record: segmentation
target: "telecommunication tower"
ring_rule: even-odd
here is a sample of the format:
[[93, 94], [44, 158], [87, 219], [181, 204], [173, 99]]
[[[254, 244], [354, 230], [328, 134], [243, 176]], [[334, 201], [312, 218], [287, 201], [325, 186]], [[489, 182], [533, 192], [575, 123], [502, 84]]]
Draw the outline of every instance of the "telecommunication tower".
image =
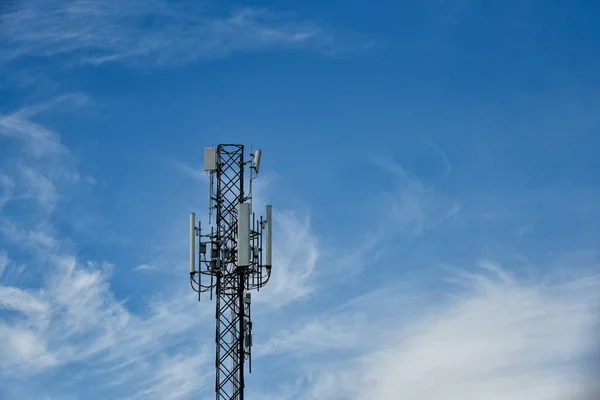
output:
[[[204, 169], [210, 174], [209, 207], [209, 222], [204, 235], [200, 221], [196, 226], [195, 213], [190, 213], [190, 282], [200, 301], [202, 292], [216, 298], [216, 368], [215, 391], [217, 400], [244, 400], [244, 363], [247, 358], [251, 370], [252, 324], [250, 310], [251, 300], [251, 290], [258, 290], [270, 280], [272, 265], [272, 205], [266, 205], [266, 218], [257, 219], [252, 211], [252, 180], [258, 175], [262, 153], [260, 149], [254, 153], [250, 151], [248, 160], [244, 160], [244, 146], [237, 144], [222, 144], [205, 149]], [[248, 193], [244, 189], [245, 177], [249, 177]], [[211, 224], [212, 214], [216, 214], [215, 222]], [[263, 249], [263, 237], [266, 243]]]

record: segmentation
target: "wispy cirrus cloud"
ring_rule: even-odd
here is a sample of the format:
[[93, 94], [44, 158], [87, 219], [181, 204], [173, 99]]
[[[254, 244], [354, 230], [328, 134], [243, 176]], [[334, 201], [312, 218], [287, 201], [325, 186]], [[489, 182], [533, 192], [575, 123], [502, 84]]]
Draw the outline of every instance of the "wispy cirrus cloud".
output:
[[[534, 398], [542, 400], [591, 399], [590, 394], [599, 392], [589, 371], [597, 371], [598, 362], [593, 357], [598, 345], [596, 333], [600, 309], [600, 277], [596, 269], [583, 268], [569, 276], [553, 276], [545, 273], [537, 280], [521, 278], [506, 269], [491, 263], [482, 263], [482, 270], [471, 272], [461, 271], [453, 277], [443, 297], [434, 300], [427, 291], [417, 292], [418, 283], [403, 287], [412, 291], [399, 297], [397, 290], [381, 291], [357, 299], [334, 311], [337, 319], [330, 319], [328, 332], [315, 333], [311, 326], [318, 326], [330, 318], [318, 315], [306, 328], [287, 333], [287, 340], [278, 332], [269, 343], [279, 343], [280, 350], [291, 349], [297, 344], [296, 351], [285, 351], [279, 354], [290, 361], [296, 376], [303, 376], [303, 383], [296, 387], [292, 398], [321, 399], [393, 399], [400, 393], [406, 399], [523, 399]], [[339, 345], [347, 352], [335, 353], [336, 346], [322, 346], [322, 337], [335, 337], [332, 332], [346, 332], [340, 338], [351, 336], [351, 340], [339, 340]], [[326, 360], [315, 361], [304, 356], [312, 350], [323, 352]]]
[[151, 264], [141, 264], [132, 269], [135, 271], [149, 271], [156, 270], [157, 268], [157, 267]]
[[[70, 149], [62, 142], [58, 133], [32, 121], [39, 113], [78, 105], [80, 96], [67, 96], [45, 103], [21, 109], [1, 118], [3, 123], [10, 119], [11, 124], [0, 124], [1, 140], [15, 146], [16, 152], [0, 164], [5, 190], [3, 197], [15, 207], [0, 210], [0, 314], [0, 379], [24, 379], [62, 369], [78, 363], [85, 363], [86, 369], [79, 372], [67, 386], [76, 387], [82, 378], [92, 378], [105, 394], [119, 387], [119, 397], [126, 395], [135, 398], [181, 398], [204, 388], [204, 381], [188, 381], [179, 373], [186, 368], [198, 368], [208, 360], [204, 352], [198, 352], [196, 329], [208, 313], [189, 318], [189, 308], [196, 303], [192, 293], [170, 292], [150, 301], [142, 312], [134, 312], [115, 296], [110, 280], [115, 266], [103, 261], [87, 260], [78, 256], [70, 239], [61, 235], [61, 231], [54, 226], [53, 215], [61, 205], [57, 200], [69, 191], [69, 186], [87, 183], [73, 178], [78, 176]], [[195, 351], [177, 346], [187, 339]], [[20, 213], [22, 204], [27, 204], [25, 216]], [[31, 213], [38, 215], [38, 219], [28, 218]], [[22, 257], [23, 251], [31, 257]]]
[[4, 205], [12, 198], [14, 187], [14, 182], [12, 178], [4, 174], [0, 174], [0, 187], [2, 191], [0, 195], [0, 211]]
[[175, 168], [187, 177], [197, 181], [208, 183], [209, 181], [208, 173], [204, 170], [203, 166], [199, 166], [195, 169], [194, 167], [179, 161], [175, 161], [173, 164]]
[[387, 160], [379, 160], [376, 164], [393, 178], [394, 184], [392, 190], [386, 192], [382, 199], [382, 204], [388, 211], [388, 219], [382, 222], [383, 230], [389, 233], [389, 218], [393, 220], [396, 229], [395, 236], [399, 234], [407, 238], [416, 238], [433, 229], [460, 212], [461, 206], [448, 200], [444, 201], [436, 194], [433, 185], [427, 185], [416, 176], [412, 176], [398, 163]]
[[71, 63], [95, 65], [114, 62], [122, 62], [139, 66], [163, 66], [224, 57], [236, 52], [253, 52], [276, 48], [304, 48], [326, 53], [334, 53], [356, 46], [315, 23], [297, 20], [291, 15], [258, 8], [244, 7], [236, 8], [227, 16], [210, 13], [209, 7], [193, 3], [176, 3], [160, 0], [111, 1], [89, 0], [50, 1], [34, 0], [20, 3], [20, 7], [7, 10], [2, 18], [3, 43], [0, 47], [0, 62], [6, 62], [28, 56], [38, 57], [65, 56]]
[[0, 371], [3, 375], [23, 378], [45, 370], [66, 367], [74, 363], [85, 362], [87, 367], [83, 374], [103, 383], [104, 388], [115, 386], [123, 388], [123, 393], [129, 393], [136, 398], [179, 398], [200, 388], [197, 381], [188, 381], [185, 375], [175, 374], [188, 366], [197, 366], [209, 362], [205, 352], [176, 347], [182, 340], [194, 336], [192, 329], [202, 322], [202, 318], [189, 318], [187, 309], [194, 304], [193, 296], [188, 296], [187, 301], [181, 301], [181, 296], [152, 302], [146, 315], [135, 314], [114, 297], [109, 281], [111, 266], [88, 263], [84, 265], [70, 257], [57, 259], [54, 272], [45, 276], [46, 283], [41, 289], [26, 291], [12, 286], [0, 286], [0, 308], [18, 313], [18, 317], [2, 324], [0, 331], [3, 345]]
[[273, 274], [268, 289], [257, 294], [257, 300], [268, 304], [272, 307], [279, 308], [290, 302], [301, 299], [312, 293], [316, 286], [311, 279], [317, 266], [319, 258], [319, 250], [316, 237], [310, 228], [310, 220], [308, 216], [300, 218], [290, 210], [283, 212], [273, 212], [274, 225], [274, 234], [279, 238], [273, 249]]
[[51, 211], [55, 206], [58, 200], [55, 186], [49, 178], [40, 171], [29, 166], [21, 166], [21, 174], [23, 178], [23, 181], [27, 187], [27, 189], [32, 195], [46, 211]]
[[1, 281], [4, 271], [8, 265], [10, 260], [8, 258], [6, 251], [2, 250], [0, 250], [0, 279]]
[[[206, 367], [210, 364], [214, 355], [213, 352], [205, 348], [201, 349], [194, 348], [190, 348], [188, 354], [180, 354], [174, 357], [167, 357], [161, 361], [155, 371], [144, 384], [144, 388], [128, 399], [160, 398], [170, 400], [175, 400], [189, 397], [190, 394], [197, 392], [206, 387], [209, 383], [208, 378], [211, 375]], [[197, 371], [204, 371], [198, 375]]]
[[466, 274], [461, 282], [464, 289], [454, 291], [448, 301], [417, 318], [408, 326], [399, 328], [396, 334], [387, 338], [385, 347], [369, 355], [366, 364], [368, 385], [360, 389], [358, 398], [388, 398], [400, 390], [409, 399], [433, 399], [442, 396], [449, 399], [464, 399], [466, 394], [472, 399], [528, 399], [556, 399], [579, 398], [589, 382], [584, 380], [585, 359], [597, 341], [593, 332], [598, 318], [600, 277], [593, 271], [577, 276], [564, 277], [555, 282], [548, 278], [531, 282], [517, 278], [505, 270], [492, 264], [483, 264], [489, 273]]
[[62, 158], [62, 163], [67, 163], [65, 156], [71, 154], [70, 150], [61, 142], [61, 137], [59, 133], [46, 126], [35, 122], [36, 117], [42, 116], [50, 112], [55, 113], [59, 112], [68, 113], [81, 109], [82, 107], [91, 103], [91, 99], [85, 94], [76, 92], [60, 95], [43, 102], [39, 102], [35, 104], [22, 107], [15, 111], [5, 114], [0, 114], [0, 136], [19, 140], [23, 146], [21, 150], [26, 152], [35, 158], [46, 158], [57, 157]]
[[309, 357], [324, 353], [332, 353], [338, 350], [347, 350], [359, 346], [362, 338], [361, 329], [366, 321], [365, 315], [356, 314], [343, 314], [337, 315], [333, 314], [307, 318], [298, 318], [287, 328], [277, 333], [266, 341], [258, 344], [254, 353], [255, 357], [261, 357], [285, 354], [294, 354], [298, 357]]
[[[379, 158], [370, 161], [368, 165], [376, 168], [374, 172], [378, 174], [378, 178], [390, 184], [384, 185], [369, 198], [363, 209], [369, 210], [369, 217], [357, 236], [349, 232], [345, 235], [342, 252], [336, 245], [324, 255], [329, 266], [325, 272], [331, 278], [335, 276], [334, 283], [351, 278], [365, 271], [368, 266], [378, 263], [391, 253], [417, 242], [427, 240], [430, 233], [434, 233], [461, 213], [462, 207], [460, 200], [438, 192], [435, 183], [428, 184], [418, 176], [408, 173], [401, 164], [385, 158]], [[362, 218], [364, 214], [357, 212], [355, 217]]]

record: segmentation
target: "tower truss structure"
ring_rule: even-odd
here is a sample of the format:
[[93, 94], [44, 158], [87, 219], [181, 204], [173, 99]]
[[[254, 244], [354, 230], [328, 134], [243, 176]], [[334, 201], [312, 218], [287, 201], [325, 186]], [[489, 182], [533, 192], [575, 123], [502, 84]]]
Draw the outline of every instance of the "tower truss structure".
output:
[[[245, 361], [249, 360], [249, 372], [251, 372], [252, 326], [250, 307], [252, 290], [258, 290], [267, 284], [271, 275], [272, 248], [271, 244], [272, 220], [272, 209], [269, 204], [266, 209], [266, 218], [257, 219], [252, 211], [252, 180], [259, 174], [261, 151], [250, 152], [249, 160], [244, 159], [244, 146], [237, 144], [223, 144], [205, 149], [205, 170], [210, 174], [209, 209], [209, 226], [204, 235], [200, 221], [196, 226], [194, 212], [190, 216], [190, 284], [201, 300], [202, 293], [208, 293], [216, 298], [216, 324], [215, 391], [217, 400], [244, 400], [244, 383]], [[248, 192], [245, 191], [245, 182], [248, 182]], [[216, 220], [211, 224], [213, 214]]]

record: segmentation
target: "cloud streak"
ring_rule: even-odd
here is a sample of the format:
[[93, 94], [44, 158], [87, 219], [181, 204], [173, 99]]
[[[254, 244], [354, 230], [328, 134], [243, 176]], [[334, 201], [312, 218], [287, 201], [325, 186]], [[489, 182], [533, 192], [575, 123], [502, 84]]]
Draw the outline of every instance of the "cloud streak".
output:
[[[320, 364], [300, 363], [296, 373], [304, 373], [305, 382], [297, 397], [309, 399], [394, 399], [400, 394], [408, 400], [461, 399], [534, 399], [547, 400], [588, 399], [589, 393], [597, 393], [598, 387], [589, 377], [588, 371], [598, 363], [590, 365], [589, 356], [597, 350], [598, 341], [596, 334], [600, 308], [600, 276], [595, 269], [559, 277], [547, 275], [537, 280], [519, 278], [508, 270], [492, 263], [483, 263], [481, 271], [456, 274], [443, 299], [432, 301], [425, 292], [416, 292], [417, 285], [412, 285], [411, 295], [401, 300], [391, 292], [379, 292], [356, 301], [344, 310], [344, 315], [365, 315], [364, 323], [352, 325], [358, 343], [369, 343], [369, 346], [354, 346], [348, 355], [328, 356], [328, 362]], [[303, 351], [312, 346], [317, 350], [320, 346], [320, 338], [308, 329], [291, 335], [285, 343], [302, 343]], [[297, 334], [303, 334], [305, 339], [299, 340]]]
[[294, 213], [288, 210], [283, 212], [273, 211], [274, 225], [274, 234], [278, 239], [273, 248], [273, 273], [267, 288], [255, 294], [256, 301], [262, 304], [258, 307], [281, 308], [292, 302], [302, 299], [311, 294], [316, 286], [312, 280], [319, 258], [319, 251], [316, 238], [310, 228], [310, 221], [308, 217], [300, 218]]
[[141, 264], [132, 269], [135, 271], [149, 271], [158, 269], [156, 267], [156, 266], [148, 264]]
[[371, 355], [366, 363], [369, 371], [367, 380], [373, 384], [369, 389], [362, 389], [359, 398], [391, 398], [392, 394], [401, 391], [407, 399], [433, 399], [443, 396], [448, 399], [464, 399], [466, 395], [474, 399], [556, 399], [577, 398], [578, 390], [586, 384], [581, 381], [582, 371], [576, 361], [582, 361], [595, 342], [592, 329], [598, 317], [598, 297], [600, 282], [596, 274], [583, 278], [552, 284], [541, 282], [530, 284], [518, 281], [500, 268], [494, 267], [490, 275], [474, 274], [467, 277], [464, 282], [468, 289], [455, 295], [454, 299], [402, 331], [393, 343], [388, 341], [388, 347]]
[[346, 46], [341, 40], [319, 25], [306, 21], [297, 21], [287, 14], [278, 14], [265, 9], [246, 7], [236, 8], [228, 16], [211, 15], [206, 8], [189, 3], [172, 3], [160, 0], [108, 1], [93, 0], [45, 1], [34, 0], [22, 3], [20, 8], [8, 10], [2, 20], [5, 42], [0, 48], [0, 62], [6, 62], [28, 56], [38, 57], [67, 56], [71, 64], [86, 64], [95, 65], [118, 62], [139, 66], [149, 65], [160, 66], [176, 65], [201, 60], [220, 58], [239, 52], [254, 52], [277, 48], [281, 49], [302, 48], [312, 49], [324, 53], [334, 53]]
[[[77, 179], [78, 173], [74, 167], [70, 149], [62, 143], [58, 133], [31, 121], [37, 114], [62, 108], [75, 109], [81, 104], [81, 96], [63, 96], [48, 102], [20, 109], [0, 119], [0, 139], [16, 147], [15, 157], [2, 160], [2, 198], [19, 206], [26, 204], [27, 215], [20, 215], [20, 207], [3, 210], [0, 226], [0, 316], [0, 379], [27, 379], [82, 363], [87, 366], [66, 385], [65, 390], [76, 387], [82, 380], [94, 379], [99, 391], [105, 393], [115, 387], [120, 389], [119, 393], [134, 398], [183, 398], [204, 388], [204, 380], [187, 381], [179, 372], [188, 368], [201, 368], [208, 359], [205, 350], [199, 348], [195, 330], [210, 313], [196, 313], [195, 318], [189, 318], [189, 309], [197, 303], [192, 293], [183, 294], [177, 289], [150, 301], [142, 312], [134, 312], [115, 296], [110, 281], [115, 267], [109, 263], [84, 259], [77, 255], [69, 239], [61, 236], [53, 223], [53, 215], [61, 205], [57, 201], [68, 189], [68, 185], [87, 184]], [[41, 217], [34, 224], [27, 216], [38, 212]], [[184, 341], [190, 342], [188, 347], [179, 346]], [[20, 256], [24, 251], [30, 258]]]

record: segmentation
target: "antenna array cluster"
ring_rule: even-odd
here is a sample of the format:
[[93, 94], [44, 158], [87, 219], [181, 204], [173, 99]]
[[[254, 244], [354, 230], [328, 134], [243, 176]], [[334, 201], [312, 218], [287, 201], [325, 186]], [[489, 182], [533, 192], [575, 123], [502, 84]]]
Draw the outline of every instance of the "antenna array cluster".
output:
[[[251, 299], [250, 291], [264, 287], [271, 277], [272, 257], [272, 205], [266, 205], [266, 218], [257, 218], [252, 209], [252, 181], [259, 173], [262, 153], [261, 149], [249, 154], [249, 160], [244, 160], [244, 145], [224, 144], [205, 149], [204, 168], [210, 175], [209, 206], [209, 222], [203, 233], [201, 222], [196, 224], [195, 213], [190, 213], [190, 283], [200, 299], [202, 293], [208, 293], [216, 298], [216, 374], [215, 391], [217, 400], [244, 400], [244, 361], [248, 358], [251, 371], [252, 324], [250, 311]], [[249, 178], [248, 193], [244, 189], [245, 178]], [[213, 225], [212, 214], [217, 214]]]

